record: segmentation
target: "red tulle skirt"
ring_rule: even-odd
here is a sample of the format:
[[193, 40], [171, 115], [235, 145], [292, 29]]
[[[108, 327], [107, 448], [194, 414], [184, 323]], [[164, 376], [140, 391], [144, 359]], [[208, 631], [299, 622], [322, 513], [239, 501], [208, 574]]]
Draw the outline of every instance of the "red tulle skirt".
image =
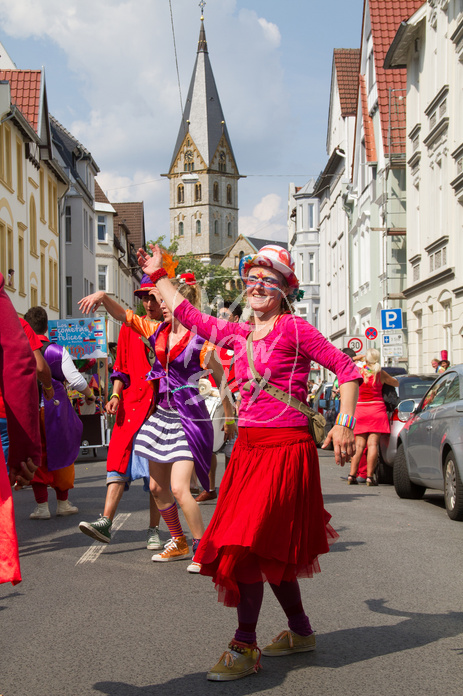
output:
[[320, 570], [318, 556], [328, 552], [329, 545], [339, 537], [329, 523], [331, 516], [325, 511], [321, 489], [317, 449], [306, 427], [288, 428], [241, 428], [222, 482], [215, 512], [195, 555], [195, 561], [201, 564], [201, 574], [213, 577], [220, 600], [227, 606], [237, 606], [240, 599], [238, 582], [251, 583], [266, 581], [278, 585], [283, 581], [291, 581], [300, 577], [311, 577]]

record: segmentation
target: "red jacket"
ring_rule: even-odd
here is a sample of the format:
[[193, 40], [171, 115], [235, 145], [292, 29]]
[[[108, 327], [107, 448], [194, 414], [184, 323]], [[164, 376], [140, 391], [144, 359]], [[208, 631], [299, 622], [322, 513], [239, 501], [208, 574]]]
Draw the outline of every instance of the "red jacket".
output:
[[[126, 472], [132, 449], [133, 439], [149, 414], [153, 401], [154, 392], [153, 384], [157, 389], [157, 382], [146, 382], [146, 376], [151, 367], [147, 357], [147, 350], [140, 335], [130, 328], [123, 325], [119, 335], [116, 360], [113, 369], [112, 380], [119, 374], [127, 385], [122, 392], [108, 451], [107, 464], [107, 471]], [[159, 323], [153, 322], [153, 334]]]
[[[40, 465], [41, 455], [41, 444], [39, 426], [38, 396], [36, 372], [36, 363], [28, 341], [16, 312], [4, 289], [4, 278], [0, 273], [0, 386], [4, 399], [10, 444], [9, 449], [9, 464], [17, 464], [31, 457], [36, 465]], [[11, 488], [6, 469], [3, 451], [0, 446], [0, 582], [11, 582], [15, 584], [21, 581]]]

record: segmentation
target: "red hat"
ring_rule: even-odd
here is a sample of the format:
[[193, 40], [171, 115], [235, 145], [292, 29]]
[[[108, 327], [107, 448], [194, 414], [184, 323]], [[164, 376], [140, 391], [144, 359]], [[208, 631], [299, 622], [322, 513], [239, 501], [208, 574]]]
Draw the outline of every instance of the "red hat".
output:
[[178, 279], [180, 284], [186, 284], [192, 286], [196, 285], [196, 279], [194, 273], [190, 272], [186, 272], [186, 273], [181, 274], [176, 278]]
[[448, 360], [448, 351], [446, 350], [441, 350], [441, 360], [449, 361]]

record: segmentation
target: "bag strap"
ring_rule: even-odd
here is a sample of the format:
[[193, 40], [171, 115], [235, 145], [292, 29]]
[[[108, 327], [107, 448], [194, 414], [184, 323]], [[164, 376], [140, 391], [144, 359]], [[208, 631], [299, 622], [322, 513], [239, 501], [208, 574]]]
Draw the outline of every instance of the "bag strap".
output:
[[154, 348], [146, 337], [141, 335], [140, 337], [143, 342], [148, 349], [147, 357], [149, 364], [150, 362], [151, 367], [153, 366], [156, 359], [156, 356]]
[[[247, 354], [249, 366], [254, 380], [259, 386], [262, 389], [280, 401], [294, 408], [308, 417], [311, 418], [315, 415], [314, 411], [301, 401], [282, 390], [268, 383], [267, 380], [262, 377], [256, 369], [253, 357], [253, 349], [252, 345], [253, 331], [248, 336], [246, 342]], [[243, 387], [245, 390], [249, 390], [251, 386], [251, 382], [247, 382]]]

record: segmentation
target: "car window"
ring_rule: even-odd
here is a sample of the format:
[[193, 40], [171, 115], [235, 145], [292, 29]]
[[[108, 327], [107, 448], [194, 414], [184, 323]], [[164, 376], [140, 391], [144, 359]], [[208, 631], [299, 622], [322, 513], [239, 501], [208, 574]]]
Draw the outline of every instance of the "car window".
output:
[[413, 380], [401, 380], [399, 384], [399, 394], [400, 400], [410, 399], [421, 399], [424, 395], [434, 380], [431, 377], [429, 380], [425, 380], [421, 379], [415, 381]]
[[451, 403], [460, 400], [460, 389], [459, 376], [455, 375], [454, 379], [450, 383], [443, 403]]
[[424, 412], [442, 405], [445, 400], [449, 386], [456, 376], [454, 374], [444, 376], [432, 386], [424, 397], [421, 407], [421, 412]]

